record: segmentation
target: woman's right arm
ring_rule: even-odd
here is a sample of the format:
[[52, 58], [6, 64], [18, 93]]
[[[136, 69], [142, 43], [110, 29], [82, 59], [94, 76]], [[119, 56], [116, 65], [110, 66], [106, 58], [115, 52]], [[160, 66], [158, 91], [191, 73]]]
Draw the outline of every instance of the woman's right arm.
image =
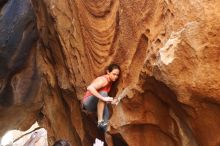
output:
[[111, 97], [103, 97], [102, 94], [101, 96], [97, 90], [100, 89], [108, 84], [107, 80], [104, 79], [100, 77], [96, 79], [87, 87], [87, 90], [91, 92], [93, 95], [102, 100], [108, 102], [109, 100], [109, 102], [113, 101], [113, 98]]

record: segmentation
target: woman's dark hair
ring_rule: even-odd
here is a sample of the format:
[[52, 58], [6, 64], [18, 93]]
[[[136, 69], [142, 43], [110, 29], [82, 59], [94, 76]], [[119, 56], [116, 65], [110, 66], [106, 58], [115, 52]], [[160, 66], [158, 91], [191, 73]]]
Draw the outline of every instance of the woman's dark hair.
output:
[[120, 66], [116, 64], [111, 64], [107, 67], [107, 71], [112, 72], [112, 70], [117, 69], [119, 69], [120, 72]]
[[72, 146], [65, 140], [60, 140], [56, 141], [53, 145], [54, 146]]

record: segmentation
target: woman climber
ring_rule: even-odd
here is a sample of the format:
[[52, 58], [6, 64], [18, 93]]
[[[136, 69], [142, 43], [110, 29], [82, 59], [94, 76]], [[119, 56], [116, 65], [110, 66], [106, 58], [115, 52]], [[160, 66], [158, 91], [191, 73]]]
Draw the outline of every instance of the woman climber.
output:
[[106, 71], [106, 74], [98, 77], [94, 80], [92, 82], [87, 88], [87, 91], [84, 96], [82, 100], [82, 104], [83, 108], [84, 109], [90, 112], [94, 112], [97, 110], [98, 123], [97, 127], [101, 129], [106, 129], [108, 123], [109, 115], [109, 110], [107, 104], [107, 103], [114, 102], [113, 97], [109, 97], [108, 94], [111, 89], [112, 83], [116, 81], [118, 79], [120, 71], [120, 67], [116, 64], [112, 64], [110, 65], [109, 65]]

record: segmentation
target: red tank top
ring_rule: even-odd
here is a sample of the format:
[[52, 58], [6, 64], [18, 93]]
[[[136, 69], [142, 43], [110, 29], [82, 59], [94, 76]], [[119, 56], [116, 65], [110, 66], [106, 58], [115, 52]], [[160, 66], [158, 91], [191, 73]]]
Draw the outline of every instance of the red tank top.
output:
[[[113, 82], [110, 82], [106, 76], [107, 75], [102, 75], [104, 76], [100, 76], [106, 78], [106, 79], [108, 82], [108, 84], [104, 87], [103, 87], [97, 90], [99, 92], [103, 91], [108, 93], [111, 89], [112, 83]], [[89, 91], [86, 91], [86, 92], [83, 98], [84, 99], [92, 95], [93, 94]]]

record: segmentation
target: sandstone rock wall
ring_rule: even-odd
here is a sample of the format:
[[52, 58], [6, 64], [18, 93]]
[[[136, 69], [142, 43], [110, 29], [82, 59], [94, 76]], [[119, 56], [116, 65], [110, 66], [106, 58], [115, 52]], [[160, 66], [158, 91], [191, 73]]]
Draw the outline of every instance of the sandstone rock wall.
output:
[[[118, 63], [121, 67], [122, 71], [119, 82], [114, 86], [112, 94], [118, 96], [124, 88], [130, 87], [130, 93], [116, 106], [112, 106], [112, 116], [110, 120], [110, 128], [105, 138], [108, 145], [122, 146], [124, 145], [137, 146], [141, 145], [154, 146], [216, 146], [220, 144], [219, 138], [220, 132], [218, 113], [220, 113], [219, 103], [220, 85], [219, 70], [220, 14], [219, 1], [195, 0], [196, 1], [170, 0], [96, 0], [92, 1], [82, 0], [64, 0], [60, 1], [46, 0], [31, 1], [35, 13], [39, 39], [32, 37], [25, 38], [25, 32], [29, 28], [20, 17], [16, 17], [21, 23], [22, 28], [9, 33], [19, 25], [12, 23], [14, 27], [9, 30], [4, 21], [8, 21], [6, 17], [10, 5], [18, 6], [14, 0], [7, 1], [1, 1], [1, 13], [0, 28], [1, 38], [1, 90], [0, 94], [2, 115], [1, 120], [4, 128], [1, 132], [11, 128], [29, 127], [35, 119], [48, 130], [50, 145], [55, 140], [61, 138], [67, 139], [74, 145], [92, 145], [94, 138], [103, 136], [97, 129], [94, 117], [87, 116], [81, 112], [79, 101], [85, 92], [85, 88], [95, 76], [102, 74], [109, 63]], [[11, 126], [4, 124], [7, 119], [12, 119], [9, 115], [13, 116], [18, 107], [28, 118], [19, 119], [22, 123], [9, 122]], [[13, 39], [15, 47], [5, 45], [7, 34], [14, 35], [17, 40]], [[22, 42], [27, 44], [26, 56], [20, 51], [26, 47], [21, 47]], [[23, 107], [27, 104], [31, 107], [29, 112], [25, 112]], [[30, 1], [26, 0], [18, 4], [29, 4], [29, 9], [31, 9]], [[34, 15], [29, 15], [33, 19], [30, 24], [35, 24]], [[28, 34], [36, 33], [34, 27]], [[17, 65], [21, 59], [25, 65]], [[22, 58], [17, 60], [16, 54]], [[21, 6], [17, 11], [24, 10]], [[10, 64], [15, 65], [9, 69]], [[19, 37], [13, 34], [20, 34]]]

